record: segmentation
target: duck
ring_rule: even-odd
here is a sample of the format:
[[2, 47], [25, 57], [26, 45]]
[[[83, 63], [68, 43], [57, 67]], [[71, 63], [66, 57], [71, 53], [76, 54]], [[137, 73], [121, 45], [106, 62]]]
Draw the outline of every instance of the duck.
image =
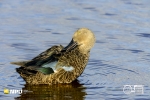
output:
[[70, 83], [77, 79], [83, 72], [87, 64], [89, 59], [90, 53], [91, 48], [94, 46], [95, 42], [95, 36], [93, 32], [87, 28], [80, 28], [74, 33], [70, 43], [65, 47], [64, 47], [61, 45], [55, 45], [45, 51], [41, 53], [37, 56], [32, 59], [27, 61], [11, 62], [11, 64], [19, 65], [21, 67], [17, 68], [15, 69], [26, 82], [28, 84], [49, 84]]

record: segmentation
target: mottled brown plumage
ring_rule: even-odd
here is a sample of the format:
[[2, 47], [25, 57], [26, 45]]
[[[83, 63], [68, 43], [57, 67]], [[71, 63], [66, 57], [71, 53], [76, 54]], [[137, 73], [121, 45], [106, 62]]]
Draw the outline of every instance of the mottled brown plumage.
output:
[[81, 75], [85, 68], [87, 64], [89, 57], [90, 50], [93, 46], [95, 42], [95, 38], [93, 33], [89, 30], [85, 28], [80, 28], [82, 29], [77, 30], [74, 35], [72, 40], [69, 44], [69, 45], [65, 47], [65, 48], [60, 45], [61, 46], [54, 46], [44, 52], [40, 54], [36, 57], [29, 61], [19, 62], [14, 62], [11, 64], [16, 64], [21, 66], [21, 67], [16, 69], [17, 71], [26, 82], [30, 84], [49, 84], [66, 83], [70, 83], [74, 80]]

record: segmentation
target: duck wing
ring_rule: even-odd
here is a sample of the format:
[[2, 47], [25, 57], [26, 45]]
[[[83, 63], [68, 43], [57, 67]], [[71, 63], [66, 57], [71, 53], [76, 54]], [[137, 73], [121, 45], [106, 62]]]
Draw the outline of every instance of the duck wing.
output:
[[59, 45], [61, 46], [53, 46], [40, 54], [31, 60], [30, 61], [14, 62], [12, 64], [22, 65], [21, 66], [20, 68], [16, 68], [17, 72], [21, 74], [27, 74], [29, 75], [37, 73], [39, 71], [43, 73], [44, 74], [49, 74], [54, 73], [56, 64], [57, 64], [59, 56], [61, 56], [61, 52], [62, 54], [61, 50], [63, 49], [63, 46]]
[[41, 53], [30, 61], [29, 60], [26, 64], [25, 62], [25, 66], [42, 66], [44, 64], [49, 62], [49, 63], [56, 60], [56, 57], [52, 57], [55, 55], [55, 56], [59, 56], [61, 53], [62, 48], [63, 50], [63, 46], [61, 45], [59, 46], [53, 46], [45, 51]]
[[35, 57], [31, 60], [26, 61], [12, 62], [10, 63], [13, 64], [18, 65], [23, 67], [30, 66], [40, 66], [41, 65], [48, 60], [49, 60], [50, 56], [54, 54], [60, 54], [61, 51], [64, 47], [61, 45], [57, 46], [53, 46], [45, 51], [41, 53], [37, 56]]

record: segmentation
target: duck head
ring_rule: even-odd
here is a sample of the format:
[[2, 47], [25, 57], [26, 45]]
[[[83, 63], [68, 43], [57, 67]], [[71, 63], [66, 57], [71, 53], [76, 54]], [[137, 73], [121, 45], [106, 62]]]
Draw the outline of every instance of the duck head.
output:
[[83, 54], [87, 54], [94, 45], [95, 41], [95, 36], [94, 35], [89, 29], [85, 28], [81, 28], [75, 32], [73, 36], [72, 40], [69, 44], [69, 45], [64, 48], [66, 51], [69, 51], [77, 47], [79, 48], [80, 52], [85, 53]]

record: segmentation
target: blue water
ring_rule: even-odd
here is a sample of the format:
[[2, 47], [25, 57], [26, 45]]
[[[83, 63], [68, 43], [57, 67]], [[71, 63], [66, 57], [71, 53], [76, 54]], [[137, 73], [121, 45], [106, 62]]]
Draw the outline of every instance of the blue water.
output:
[[[15, 100], [13, 99], [22, 100], [47, 100], [51, 99], [62, 100], [101, 100], [150, 100], [150, 5], [150, 0], [78, 0], [35, 0], [1, 0], [0, 3], [0, 100]], [[50, 86], [46, 85], [38, 86], [34, 86], [26, 85], [25, 81], [23, 80], [15, 70], [18, 66], [12, 65], [9, 63], [13, 61], [27, 60], [31, 59], [43, 51], [52, 46], [61, 44], [65, 46], [69, 43], [74, 32], [80, 27], [87, 27], [95, 33], [96, 39], [96, 43], [94, 47], [91, 51], [91, 54], [89, 62], [83, 74], [79, 77], [77, 81], [67, 85], [56, 85]], [[135, 93], [125, 94], [123, 91], [124, 85], [143, 85], [143, 93]], [[3, 88], [14, 89], [33, 91], [25, 94], [3, 94]]]

